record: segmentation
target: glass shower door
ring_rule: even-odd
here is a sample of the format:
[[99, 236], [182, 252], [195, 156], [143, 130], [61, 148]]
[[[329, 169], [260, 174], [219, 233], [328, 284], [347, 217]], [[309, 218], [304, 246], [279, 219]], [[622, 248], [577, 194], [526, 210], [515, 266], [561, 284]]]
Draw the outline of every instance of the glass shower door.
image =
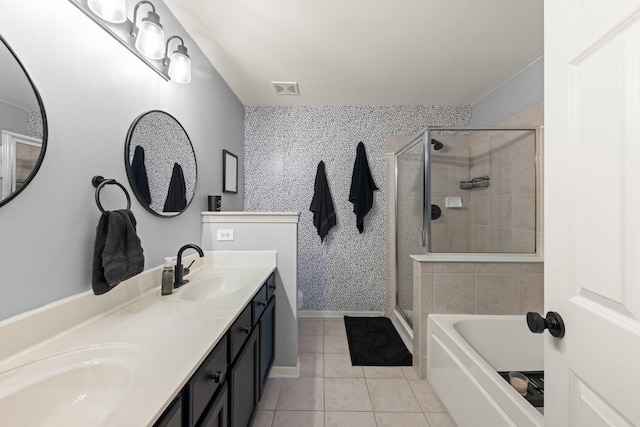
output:
[[413, 264], [410, 256], [424, 253], [422, 242], [424, 198], [424, 147], [423, 138], [419, 138], [396, 154], [396, 193], [396, 225], [396, 306], [410, 326], [413, 327]]

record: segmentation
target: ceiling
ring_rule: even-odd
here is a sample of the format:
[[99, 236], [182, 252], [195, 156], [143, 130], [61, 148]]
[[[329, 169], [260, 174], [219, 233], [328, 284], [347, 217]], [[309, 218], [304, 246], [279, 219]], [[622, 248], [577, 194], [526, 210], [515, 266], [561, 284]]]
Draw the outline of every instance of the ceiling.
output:
[[[471, 104], [543, 55], [543, 0], [224, 0], [165, 0], [165, 2], [244, 105], [436, 105]], [[300, 95], [276, 95], [271, 81], [299, 83]]]

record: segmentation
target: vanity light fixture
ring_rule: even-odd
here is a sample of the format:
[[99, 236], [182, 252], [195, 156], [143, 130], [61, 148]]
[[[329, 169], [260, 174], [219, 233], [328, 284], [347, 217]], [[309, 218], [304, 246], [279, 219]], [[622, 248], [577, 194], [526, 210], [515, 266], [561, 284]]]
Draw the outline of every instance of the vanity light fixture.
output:
[[126, 21], [126, 0], [88, 0], [88, 8], [96, 15], [107, 22], [114, 23], [122, 23]]
[[[150, 1], [144, 0], [138, 2], [133, 9], [133, 20], [128, 19], [127, 15], [126, 0], [68, 0], [73, 4], [113, 37], [166, 80], [171, 80], [185, 84], [191, 82], [191, 61], [182, 38], [177, 36], [172, 36], [165, 42], [165, 33], [155, 6]], [[138, 9], [143, 5], [148, 5], [152, 9], [138, 23]], [[169, 42], [174, 38], [178, 38], [181, 44], [169, 55]]]
[[[174, 35], [167, 39], [163, 63], [168, 69], [169, 78], [177, 83], [186, 84], [191, 83], [191, 60], [188, 54], [187, 49], [184, 45], [184, 42], [182, 38]], [[174, 39], [178, 39], [180, 43], [169, 57], [169, 42]]]
[[[149, 1], [144, 0], [137, 3], [134, 9], [133, 22], [131, 32], [131, 36], [135, 38], [135, 48], [147, 58], [158, 60], [163, 59], [164, 35], [164, 30], [160, 22], [160, 18], [156, 11], [155, 6]], [[146, 18], [143, 18], [139, 24], [137, 22], [137, 15], [139, 7], [147, 3], [153, 9], [148, 13]]]

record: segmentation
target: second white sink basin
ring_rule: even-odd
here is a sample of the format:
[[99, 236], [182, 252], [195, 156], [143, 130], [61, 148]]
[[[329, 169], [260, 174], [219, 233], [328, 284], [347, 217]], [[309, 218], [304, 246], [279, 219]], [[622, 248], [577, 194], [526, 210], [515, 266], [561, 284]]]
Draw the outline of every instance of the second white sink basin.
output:
[[0, 373], [0, 411], [3, 426], [118, 426], [115, 416], [123, 406], [133, 403], [126, 400], [134, 386], [144, 381], [150, 358], [143, 350], [135, 346], [115, 344], [88, 347], [50, 356]]
[[192, 278], [188, 278], [191, 282], [184, 285], [184, 289], [180, 292], [180, 298], [191, 301], [206, 300], [231, 294], [241, 289], [251, 283], [251, 276], [240, 271], [228, 270], [219, 270], [198, 275], [194, 275]]

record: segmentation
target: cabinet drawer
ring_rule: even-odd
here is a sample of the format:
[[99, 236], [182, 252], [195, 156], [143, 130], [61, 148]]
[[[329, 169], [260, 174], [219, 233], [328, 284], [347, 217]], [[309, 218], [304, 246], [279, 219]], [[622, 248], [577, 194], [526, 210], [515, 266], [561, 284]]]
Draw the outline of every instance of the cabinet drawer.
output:
[[271, 299], [275, 292], [276, 287], [275, 274], [276, 273], [272, 273], [266, 282], [267, 288], [267, 301]]
[[255, 325], [264, 311], [267, 305], [268, 300], [267, 295], [267, 284], [265, 283], [254, 297], [251, 304], [252, 308], [252, 325]]
[[207, 406], [217, 391], [225, 382], [227, 371], [227, 337], [224, 336], [193, 376], [190, 382], [190, 386], [193, 420], [197, 421], [201, 416]]
[[229, 331], [229, 364], [233, 361], [251, 332], [252, 322], [252, 304], [248, 304], [233, 324]]

